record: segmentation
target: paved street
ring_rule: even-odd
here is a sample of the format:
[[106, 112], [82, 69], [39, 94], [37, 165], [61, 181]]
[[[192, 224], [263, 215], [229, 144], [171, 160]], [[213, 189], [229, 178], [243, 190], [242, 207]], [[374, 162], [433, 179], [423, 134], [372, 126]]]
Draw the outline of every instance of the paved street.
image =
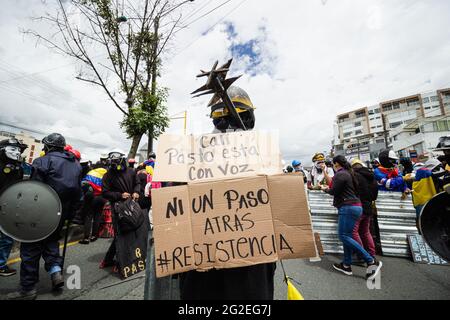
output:
[[[365, 268], [359, 267], [353, 267], [354, 276], [350, 277], [337, 273], [331, 269], [331, 264], [340, 260], [336, 256], [328, 255], [319, 262], [312, 262], [305, 260], [295, 260], [285, 261], [284, 264], [289, 276], [300, 282], [302, 286], [297, 286], [307, 300], [324, 299], [450, 299], [450, 266], [432, 266], [415, 264], [407, 259], [382, 257], [384, 266], [381, 278], [381, 290], [369, 290], [364, 279]], [[98, 266], [111, 240], [99, 239], [98, 241], [87, 246], [76, 244], [68, 248], [66, 266], [77, 265], [81, 267], [82, 290], [65, 290], [59, 294], [50, 293], [50, 279], [41, 266], [40, 282], [38, 286], [39, 295], [38, 299], [78, 299], [89, 300], [93, 299], [106, 300], [141, 300], [144, 296], [144, 279], [140, 278], [108, 288], [104, 287], [121, 281], [118, 276], [110, 273], [110, 270], [100, 270]], [[3, 296], [16, 288], [19, 280], [19, 275], [6, 278], [0, 278], [0, 295]], [[281, 300], [286, 298], [286, 287], [282, 280], [282, 271], [280, 265], [278, 265], [275, 283], [275, 298]], [[15, 263], [13, 267], [19, 269], [19, 264]]]

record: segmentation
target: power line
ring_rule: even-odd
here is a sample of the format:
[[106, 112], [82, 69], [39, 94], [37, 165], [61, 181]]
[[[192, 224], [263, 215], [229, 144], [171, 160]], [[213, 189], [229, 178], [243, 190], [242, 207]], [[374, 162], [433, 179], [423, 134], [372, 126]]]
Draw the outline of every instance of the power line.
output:
[[[192, 24], [204, 17], [210, 14], [231, 1], [233, 0], [228, 0], [215, 7], [209, 11], [189, 22], [187, 24], [185, 27], [187, 28], [188, 27]], [[208, 4], [212, 1], [210, 1], [206, 4]], [[185, 21], [189, 19], [187, 17]]]
[[182, 52], [187, 49], [201, 38], [205, 34], [206, 34], [216, 26], [220, 23], [227, 17], [240, 7], [245, 2], [248, 0], [242, 0], [240, 3], [227, 13], [220, 19], [214, 24], [204, 32], [203, 32], [201, 36], [197, 38], [192, 42], [182, 49], [176, 54], [172, 57], [174, 57], [178, 55]]
[[199, 12], [204, 8], [210, 4], [210, 3], [214, 1], [215, 0], [210, 0], [208, 1], [199, 8], [196, 11], [195, 9], [181, 22], [183, 23], [185, 22], [190, 18]]

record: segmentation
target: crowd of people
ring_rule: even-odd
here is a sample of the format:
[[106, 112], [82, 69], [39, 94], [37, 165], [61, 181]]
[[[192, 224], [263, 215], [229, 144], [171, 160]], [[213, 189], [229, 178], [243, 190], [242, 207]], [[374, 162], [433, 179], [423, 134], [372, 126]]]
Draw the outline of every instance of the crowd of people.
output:
[[394, 151], [387, 149], [380, 152], [379, 157], [373, 160], [369, 166], [355, 157], [350, 162], [342, 155], [335, 156], [330, 162], [322, 153], [316, 153], [312, 159], [312, 167], [311, 171], [306, 170], [297, 159], [285, 169], [285, 173], [300, 172], [305, 178], [308, 190], [321, 190], [333, 196], [333, 205], [338, 211], [338, 233], [344, 248], [344, 258], [342, 262], [332, 266], [337, 270], [348, 275], [353, 275], [351, 266], [360, 261], [352, 261], [354, 253], [360, 259], [367, 263], [367, 278], [372, 279], [378, 274], [382, 266], [382, 262], [375, 259], [376, 249], [371, 229], [372, 217], [376, 211], [375, 202], [378, 196], [378, 191], [396, 192], [401, 194], [400, 198], [405, 200], [408, 194], [412, 194], [412, 199], [416, 214], [417, 228], [420, 234], [419, 221], [420, 215], [424, 206], [434, 195], [447, 189], [450, 184], [450, 137], [441, 137], [435, 151], [442, 151], [444, 154], [426, 161], [413, 163], [410, 159], [398, 157]]
[[[37, 297], [36, 286], [39, 280], [39, 263], [42, 256], [45, 263], [45, 269], [50, 274], [53, 290], [58, 290], [64, 286], [63, 269], [63, 258], [60, 253], [59, 242], [64, 225], [67, 221], [84, 225], [84, 238], [78, 243], [86, 245], [97, 240], [99, 236], [115, 238], [117, 232], [117, 224], [115, 224], [111, 210], [116, 202], [130, 198], [139, 203], [140, 207], [148, 212], [151, 206], [151, 189], [162, 186], [152, 181], [153, 170], [156, 156], [152, 152], [149, 159], [137, 166], [133, 158], [127, 161], [124, 152], [116, 150], [101, 156], [99, 161], [94, 164], [82, 158], [80, 152], [69, 145], [61, 134], [53, 133], [43, 139], [44, 148], [38, 158], [33, 161], [29, 179], [43, 182], [57, 192], [62, 205], [62, 214], [59, 225], [55, 231], [44, 240], [20, 244], [20, 290], [8, 295], [8, 299], [33, 299]], [[12, 138], [0, 141], [0, 189], [4, 190], [13, 184], [24, 179], [24, 170], [28, 165], [23, 160], [22, 154], [28, 147], [16, 139]], [[0, 231], [0, 276], [13, 276], [18, 272], [8, 266], [7, 263], [14, 240]], [[112, 267], [117, 273], [116, 248], [114, 239], [105, 257], [100, 263], [100, 268]]]
[[[45, 262], [45, 269], [51, 275], [52, 287], [56, 291], [63, 287], [63, 259], [58, 243], [65, 221], [76, 221], [84, 226], [84, 234], [80, 244], [89, 245], [103, 234], [114, 239], [99, 266], [118, 272], [117, 251], [119, 226], [117, 222], [117, 207], [132, 199], [144, 212], [151, 212], [151, 190], [177, 184], [152, 181], [156, 155], [151, 153], [148, 160], [138, 165], [134, 159], [129, 159], [119, 150], [112, 151], [94, 164], [81, 158], [81, 153], [68, 144], [61, 134], [53, 133], [43, 139], [44, 149], [40, 157], [33, 161], [30, 179], [43, 182], [56, 191], [62, 203], [62, 219], [57, 229], [46, 239], [31, 243], [22, 243], [20, 249], [21, 264], [20, 271], [20, 290], [9, 295], [9, 299], [36, 299], [36, 285], [39, 280], [39, 263], [42, 256]], [[421, 163], [402, 162], [392, 150], [385, 150], [368, 166], [357, 158], [349, 162], [343, 155], [328, 160], [323, 153], [316, 153], [312, 159], [313, 165], [311, 171], [306, 170], [300, 161], [295, 160], [285, 169], [285, 173], [294, 172], [301, 173], [308, 190], [321, 190], [333, 196], [333, 204], [338, 210], [338, 233], [344, 247], [344, 260], [332, 266], [346, 275], [352, 275], [353, 253], [367, 264], [367, 279], [373, 279], [378, 275], [383, 264], [377, 260], [374, 240], [370, 230], [371, 218], [376, 210], [374, 205], [379, 190], [397, 192], [404, 194], [412, 193], [414, 205], [419, 217], [421, 208], [435, 194], [445, 188], [450, 181], [450, 137], [442, 137], [437, 149], [444, 152], [444, 156]], [[180, 298], [185, 299], [273, 299], [276, 263], [266, 263], [241, 268], [215, 269], [204, 272], [189, 271], [180, 275]], [[24, 178], [24, 165], [22, 155], [27, 146], [15, 139], [8, 139], [0, 142], [0, 188], [3, 189]], [[231, 86], [227, 91], [247, 129], [253, 129], [255, 122], [254, 107], [247, 93], [239, 87]], [[211, 108], [211, 116], [214, 126], [214, 132], [231, 132], [239, 130], [233, 115], [229, 114], [222, 101], [218, 100]], [[17, 273], [6, 264], [14, 241], [10, 237], [0, 232], [0, 276], [10, 276]]]

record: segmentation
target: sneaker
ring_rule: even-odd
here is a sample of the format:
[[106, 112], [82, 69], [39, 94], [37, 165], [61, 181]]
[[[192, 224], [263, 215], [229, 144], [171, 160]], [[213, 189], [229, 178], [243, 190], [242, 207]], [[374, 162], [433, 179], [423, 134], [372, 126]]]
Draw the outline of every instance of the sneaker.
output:
[[86, 244], [86, 245], [90, 243], [89, 239], [84, 239], [80, 241], [79, 240], [79, 244]]
[[54, 291], [55, 291], [63, 287], [64, 285], [64, 281], [63, 276], [61, 272], [56, 272], [51, 275], [52, 287]]
[[338, 264], [333, 264], [333, 268], [347, 275], [353, 275], [351, 267], [345, 267], [342, 262]]
[[12, 269], [7, 266], [3, 266], [5, 267], [0, 268], [0, 276], [6, 277], [15, 275], [17, 272], [16, 270]]
[[7, 300], [35, 300], [37, 297], [37, 290], [35, 289], [33, 289], [26, 291], [22, 289], [21, 290], [8, 294], [6, 297]]
[[379, 273], [383, 265], [381, 261], [374, 260], [372, 263], [368, 264], [367, 265], [366, 279], [369, 280], [373, 280]]

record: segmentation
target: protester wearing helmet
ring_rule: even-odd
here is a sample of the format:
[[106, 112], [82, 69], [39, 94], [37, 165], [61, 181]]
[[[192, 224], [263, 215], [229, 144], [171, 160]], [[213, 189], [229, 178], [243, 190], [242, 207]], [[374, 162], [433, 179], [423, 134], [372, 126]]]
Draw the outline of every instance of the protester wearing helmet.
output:
[[[191, 271], [180, 274], [180, 291], [182, 300], [251, 300], [272, 300], [274, 293], [274, 276], [276, 267], [276, 263], [265, 263], [261, 264], [238, 268], [216, 269], [209, 270], [205, 272]], [[253, 129], [255, 123], [254, 112], [254, 108], [247, 93], [239, 87], [230, 87], [227, 91], [247, 129]], [[223, 103], [220, 102], [213, 105], [211, 114], [216, 132], [234, 131], [238, 131], [239, 127], [235, 119], [231, 116]]]
[[73, 154], [78, 161], [82, 160], [81, 159], [81, 155], [80, 151], [79, 151], [75, 149], [70, 145], [66, 145], [64, 149], [64, 150], [69, 152]]
[[315, 190], [321, 190], [321, 186], [325, 186], [330, 185], [331, 181], [334, 176], [334, 170], [326, 165], [325, 161], [325, 157], [323, 153], [317, 153], [312, 157], [313, 166], [310, 173], [308, 174], [307, 181], [307, 185], [308, 189]]
[[450, 136], [444, 136], [439, 138], [439, 142], [435, 151], [442, 151], [444, 154], [440, 161], [443, 165], [445, 171], [439, 179], [439, 182], [442, 187], [443, 190], [445, 190], [450, 193]]
[[[22, 154], [28, 146], [23, 144], [16, 139], [12, 138], [0, 141], [0, 191], [6, 188], [12, 184], [23, 179], [24, 174], [23, 165]], [[0, 231], [0, 276], [11, 276], [16, 274], [16, 270], [12, 269], [7, 266], [7, 261], [11, 251], [14, 240]]]
[[444, 154], [445, 170], [450, 172], [450, 136], [444, 136], [439, 138], [439, 142], [435, 150], [436, 151], [442, 151]]
[[81, 211], [81, 215], [84, 219], [84, 239], [79, 242], [81, 244], [88, 244], [97, 240], [100, 224], [101, 214], [106, 201], [102, 196], [102, 177], [106, 174], [107, 170], [103, 168], [98, 168], [89, 171], [84, 177], [82, 181], [83, 199], [83, 203]]
[[394, 151], [387, 149], [380, 152], [379, 157], [380, 165], [374, 170], [375, 176], [379, 186], [379, 190], [384, 191], [393, 191], [405, 193], [409, 193], [410, 191], [401, 173], [398, 168], [398, 161], [399, 159], [396, 155]]
[[[254, 112], [255, 108], [252, 103], [248, 94], [242, 88], [235, 86], [230, 86], [227, 91], [228, 94], [243, 122], [247, 130], [253, 129], [255, 125], [255, 119]], [[239, 125], [229, 112], [223, 101], [220, 98], [216, 103], [211, 106], [211, 112], [210, 116], [213, 120], [214, 127], [220, 132], [225, 132], [228, 130], [235, 130], [239, 128]]]
[[59, 247], [59, 238], [60, 232], [66, 220], [71, 220], [74, 215], [76, 206], [81, 198], [81, 166], [72, 153], [64, 150], [66, 146], [65, 138], [60, 133], [52, 133], [44, 138], [42, 141], [44, 145], [45, 156], [35, 159], [32, 165], [33, 169], [31, 179], [43, 182], [55, 190], [61, 200], [62, 208], [62, 213], [60, 223], [55, 232], [45, 239], [41, 241], [30, 243], [22, 243], [20, 253], [21, 261], [20, 284], [21, 290], [8, 296], [11, 299], [35, 299], [37, 294], [35, 287], [39, 279], [39, 261], [41, 257], [45, 260], [45, 270], [50, 274], [52, 283], [53, 290], [61, 289], [64, 285], [62, 265], [63, 260], [60, 254]]
[[302, 174], [304, 178], [304, 183], [308, 182], [307, 181], [307, 175], [300, 161], [298, 160], [293, 160], [292, 163], [292, 167], [294, 170], [294, 172], [297, 172], [302, 173]]
[[115, 271], [117, 267], [116, 256], [117, 250], [116, 244], [119, 231], [118, 229], [117, 212], [115, 212], [115, 203], [132, 198], [137, 201], [140, 197], [139, 193], [140, 189], [140, 182], [134, 169], [127, 167], [127, 161], [123, 152], [119, 150], [114, 150], [108, 154], [109, 171], [102, 177], [102, 195], [106, 200], [110, 201], [113, 215], [113, 223], [115, 234], [114, 240], [100, 265], [100, 268], [113, 267]]

